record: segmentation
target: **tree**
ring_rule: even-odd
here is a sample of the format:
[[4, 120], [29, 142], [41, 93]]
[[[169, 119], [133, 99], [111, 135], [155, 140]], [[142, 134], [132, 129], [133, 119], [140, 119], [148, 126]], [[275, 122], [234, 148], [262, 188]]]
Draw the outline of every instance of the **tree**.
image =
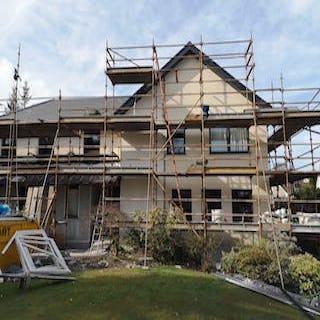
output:
[[[296, 188], [296, 189], [294, 193], [294, 198], [300, 200], [319, 200], [320, 198], [320, 190], [316, 188], [316, 182], [315, 178], [310, 178], [301, 182]], [[303, 203], [297, 204], [297, 206], [299, 211], [312, 212], [318, 212], [318, 208], [317, 203], [308, 203], [308, 201], [305, 202], [307, 203]]]
[[13, 85], [11, 93], [10, 93], [8, 101], [7, 106], [9, 110], [9, 111], [13, 111], [15, 106], [16, 106], [17, 110], [18, 108], [18, 104], [17, 87], [14, 85]]
[[25, 79], [22, 89], [22, 94], [21, 92], [20, 96], [22, 100], [22, 104], [23, 108], [26, 108], [27, 103], [31, 100], [32, 97], [30, 93], [30, 89], [28, 85], [28, 83]]
[[13, 85], [11, 93], [10, 93], [7, 106], [10, 111], [13, 111], [14, 107], [15, 106], [16, 106], [16, 110], [23, 109], [21, 108], [26, 108], [27, 103], [31, 100], [32, 96], [30, 94], [30, 88], [27, 81], [25, 80], [22, 88], [21, 89], [21, 93], [17, 93], [17, 87], [15, 84]]

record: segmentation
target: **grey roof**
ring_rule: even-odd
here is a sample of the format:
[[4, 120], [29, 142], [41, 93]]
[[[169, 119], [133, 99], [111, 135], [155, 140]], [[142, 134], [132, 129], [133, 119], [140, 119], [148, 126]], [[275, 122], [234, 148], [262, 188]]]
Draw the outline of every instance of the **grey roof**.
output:
[[[68, 98], [61, 98], [61, 117], [65, 118], [70, 117], [76, 117], [103, 116], [105, 111], [105, 101], [107, 101], [107, 106], [111, 116], [113, 107], [116, 109], [124, 103], [127, 98], [117, 97], [102, 97], [90, 97]], [[17, 120], [24, 121], [57, 121], [58, 117], [60, 102], [58, 98], [54, 98], [28, 107], [17, 112]], [[0, 117], [0, 119], [11, 119], [13, 114], [8, 114]]]
[[[85, 97], [63, 98], [61, 102], [61, 118], [72, 117], [76, 117], [103, 116], [105, 111], [105, 96], [98, 97]], [[24, 121], [57, 121], [60, 101], [56, 98], [33, 105], [17, 112], [17, 120]], [[254, 96], [258, 108], [271, 108], [272, 106], [250, 90], [234, 77], [205, 54], [202, 54], [203, 58], [203, 63], [211, 69], [234, 88], [242, 94], [248, 93], [248, 99], [252, 102]], [[107, 97], [108, 115], [123, 115], [133, 106], [135, 101], [141, 98], [141, 95], [145, 94], [151, 90], [151, 84], [145, 84], [129, 97]], [[185, 56], [192, 55], [199, 57], [201, 53], [199, 49], [189, 41], [182, 49], [161, 68], [161, 77], [165, 77]], [[0, 119], [12, 119], [12, 114], [0, 116]]]

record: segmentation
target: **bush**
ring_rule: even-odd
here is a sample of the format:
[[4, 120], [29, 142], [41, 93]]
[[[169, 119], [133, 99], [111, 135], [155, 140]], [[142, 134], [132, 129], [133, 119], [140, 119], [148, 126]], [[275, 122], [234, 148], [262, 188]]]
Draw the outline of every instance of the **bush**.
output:
[[233, 247], [229, 253], [223, 251], [222, 254], [221, 263], [221, 267], [224, 272], [231, 274], [233, 274], [237, 272], [237, 266], [236, 262], [237, 254], [234, 250]]
[[163, 264], [172, 264], [174, 259], [174, 244], [172, 236], [172, 227], [173, 222], [171, 216], [165, 212], [163, 212], [158, 208], [153, 208], [149, 213], [149, 222], [151, 225], [149, 232], [148, 238], [148, 243], [153, 259], [157, 262]]
[[310, 296], [314, 295], [319, 294], [320, 290], [320, 262], [309, 253], [299, 254], [291, 257], [289, 267], [289, 272], [293, 282], [293, 285], [297, 290], [300, 294]]
[[267, 268], [271, 261], [269, 256], [265, 254], [264, 248], [256, 246], [252, 246], [248, 247], [243, 247], [238, 253], [236, 257], [236, 264], [238, 273], [250, 278], [263, 280], [267, 272]]
[[[246, 277], [248, 277], [261, 280], [269, 284], [281, 286], [277, 257], [274, 243], [270, 240], [263, 240], [259, 246], [242, 246], [237, 253], [233, 249], [228, 253], [223, 253], [221, 265], [223, 271], [229, 273], [238, 273]], [[290, 256], [298, 250], [295, 243], [287, 238], [280, 237], [279, 245], [278, 249], [279, 257], [285, 287], [292, 284], [292, 280], [288, 270], [290, 262]]]
[[123, 245], [129, 249], [129, 251], [139, 251], [144, 248], [145, 240], [145, 231], [139, 228], [131, 228], [133, 229], [129, 229], [121, 238], [122, 242], [122, 246]]
[[235, 245], [236, 241], [228, 234], [224, 232], [208, 232], [207, 235], [206, 254], [204, 256], [203, 237], [203, 233], [197, 233], [189, 229], [184, 231], [175, 231], [173, 234], [175, 254], [174, 255], [174, 263], [184, 265], [196, 269], [201, 269], [204, 271], [208, 271], [214, 269], [216, 265], [216, 262], [220, 262], [222, 248], [226, 248], [231, 249]]
[[203, 245], [202, 238], [198, 236], [190, 230], [185, 231], [175, 231], [173, 235], [174, 243], [174, 263], [179, 264], [198, 269], [201, 265], [203, 253]]
[[[267, 283], [272, 285], [281, 286], [280, 276], [279, 272], [279, 268], [276, 251], [274, 243], [270, 240], [266, 240], [261, 243], [261, 247], [263, 250], [265, 255], [268, 256], [269, 262], [266, 268], [265, 272], [260, 279]], [[281, 267], [283, 280], [285, 287], [289, 285], [291, 281], [290, 276], [288, 272], [288, 269], [290, 261], [290, 257], [297, 249], [295, 242], [290, 240], [287, 238], [280, 238], [279, 243], [278, 249], [279, 259]]]

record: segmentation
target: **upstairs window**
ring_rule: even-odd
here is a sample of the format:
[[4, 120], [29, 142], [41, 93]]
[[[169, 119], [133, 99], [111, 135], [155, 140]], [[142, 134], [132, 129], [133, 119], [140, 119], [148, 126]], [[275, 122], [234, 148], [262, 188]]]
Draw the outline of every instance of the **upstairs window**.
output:
[[[174, 154], [185, 154], [185, 129], [178, 129], [172, 137], [173, 151]], [[167, 154], [171, 154], [171, 149], [170, 142], [168, 142], [167, 150]], [[167, 135], [168, 137], [170, 136], [168, 135]]]
[[84, 138], [84, 155], [89, 156], [99, 156], [100, 146], [100, 133], [93, 134], [87, 133], [85, 133]]
[[52, 151], [52, 147], [54, 143], [54, 136], [41, 136], [43, 137], [39, 137], [39, 156], [44, 156], [48, 157], [50, 156]]
[[210, 153], [245, 153], [249, 151], [248, 144], [248, 128], [210, 128]]
[[[10, 139], [8, 138], [4, 138], [3, 140], [2, 138], [1, 149], [1, 156], [4, 157], [8, 157], [9, 155], [9, 151], [11, 147], [10, 146]], [[14, 151], [15, 153], [15, 148], [13, 149]]]

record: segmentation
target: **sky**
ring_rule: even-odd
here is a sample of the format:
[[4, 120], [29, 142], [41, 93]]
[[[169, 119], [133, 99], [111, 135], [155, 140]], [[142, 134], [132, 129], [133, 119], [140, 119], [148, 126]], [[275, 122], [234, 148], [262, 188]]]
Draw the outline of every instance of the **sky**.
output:
[[57, 96], [60, 88], [63, 96], [104, 96], [105, 79], [104, 74], [106, 40], [110, 46], [137, 45], [150, 45], [153, 40], [158, 44], [185, 43], [189, 41], [199, 42], [201, 38], [205, 41], [216, 41], [242, 39], [249, 39], [252, 33], [254, 43], [256, 88], [261, 88], [279, 85], [280, 72], [283, 74], [285, 85], [289, 87], [320, 87], [320, 1], [316, 0], [227, 0], [205, 0], [172, 0], [168, 1], [150, 0], [112, 0], [0, 0], [0, 98], [8, 98], [12, 86], [13, 69], [17, 62], [17, 49], [21, 44], [21, 57], [20, 74], [22, 81], [27, 80], [33, 97]]

